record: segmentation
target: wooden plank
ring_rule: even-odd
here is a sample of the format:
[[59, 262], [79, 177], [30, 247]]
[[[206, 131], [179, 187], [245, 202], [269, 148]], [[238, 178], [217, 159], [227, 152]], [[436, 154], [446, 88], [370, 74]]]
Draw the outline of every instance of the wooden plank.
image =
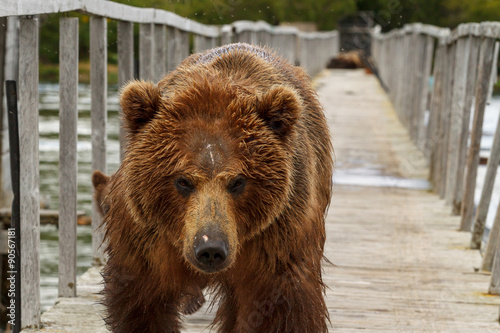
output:
[[154, 60], [153, 58], [154, 54], [153, 25], [149, 23], [144, 23], [140, 25], [139, 44], [139, 75], [142, 80], [151, 81], [153, 80], [153, 66]]
[[186, 58], [190, 55], [190, 36], [189, 32], [179, 30], [179, 41], [180, 49], [178, 55], [179, 56], [178, 61], [179, 64]]
[[176, 28], [168, 26], [167, 27], [167, 68], [168, 72], [169, 72], [175, 69], [177, 65], [176, 61], [176, 50], [178, 47]]
[[[107, 23], [105, 18], [101, 17], [91, 17], [90, 22], [90, 52], [91, 74], [91, 100], [92, 152], [92, 170], [99, 170], [106, 173], [106, 148], [107, 134], [106, 130], [107, 116]], [[102, 222], [102, 218], [98, 210], [98, 204], [93, 197], [92, 218], [92, 243], [93, 265], [101, 265], [105, 262], [104, 253], [104, 246], [101, 246], [103, 241], [103, 233], [102, 229], [98, 229]]]
[[438, 45], [435, 58], [434, 73], [434, 87], [431, 99], [429, 122], [427, 130], [426, 151], [428, 151], [430, 168], [429, 175], [429, 180], [433, 183], [435, 192], [437, 187], [438, 177], [437, 171], [438, 151], [438, 143], [441, 139], [442, 133], [442, 128], [439, 127], [439, 122], [441, 110], [441, 101], [443, 98], [443, 91], [444, 69], [445, 59], [446, 55], [445, 51], [446, 45]]
[[[118, 83], [121, 88], [128, 82], [134, 79], [134, 46], [133, 23], [124, 21], [119, 21], [117, 26], [118, 32]], [[123, 112], [119, 104], [120, 126], [119, 132], [120, 140], [120, 160], [123, 160], [126, 144], [126, 135], [123, 124]]]
[[211, 37], [215, 37], [219, 36], [219, 28], [215, 26], [205, 25], [170, 12], [162, 10], [149, 8], [139, 8], [113, 2], [114, 1], [90, 0], [3, 0], [0, 4], [0, 17], [9, 16], [19, 16], [45, 14], [73, 11], [81, 11], [93, 15], [105, 17], [116, 20], [120, 20], [139, 23], [153, 23], [167, 25], [197, 34]]
[[[489, 104], [490, 103], [493, 96], [494, 85], [497, 83], [498, 79], [498, 75], [497, 70], [492, 70], [491, 75], [491, 79], [490, 84], [488, 88], [488, 98], [487, 103]], [[495, 44], [493, 59], [493, 63], [492, 68], [498, 68], [498, 59], [500, 46], [500, 42], [497, 41]]]
[[[483, 258], [481, 270], [486, 271], [492, 271], [492, 285], [489, 287], [494, 286], [495, 290], [499, 290], [494, 294], [500, 294], [500, 260], [500, 256], [496, 256], [500, 245], [500, 206], [499, 204], [496, 214], [492, 228], [491, 228]], [[493, 283], [494, 279], [496, 283]], [[498, 263], [495, 261], [499, 261]]]
[[450, 99], [449, 95], [451, 91], [450, 83], [452, 85], [451, 74], [452, 67], [450, 65], [451, 60], [450, 58], [450, 54], [455, 54], [451, 52], [449, 45], [445, 45], [443, 52], [443, 62], [442, 93], [440, 103], [437, 108], [439, 113], [438, 117], [437, 128], [439, 132], [439, 135], [436, 141], [435, 163], [434, 176], [435, 190], [442, 199], [444, 195], [445, 185], [445, 176], [446, 168], [445, 151], [447, 151], [447, 144], [449, 113], [448, 103]]
[[423, 152], [425, 148], [425, 136], [426, 132], [425, 117], [425, 113], [427, 108], [429, 97], [429, 79], [431, 75], [432, 66], [434, 53], [434, 40], [430, 35], [425, 37], [425, 52], [423, 62], [423, 77], [421, 83], [421, 96], [419, 113], [417, 116], [417, 139], [418, 145]]
[[207, 38], [206, 40], [203, 36], [195, 35], [194, 38], [194, 48], [193, 52], [196, 53], [202, 52], [208, 48], [207, 44]]
[[160, 81], [166, 74], [166, 29], [165, 25], [161, 25], [155, 24], [154, 27], [154, 52], [153, 57], [154, 61], [153, 70], [153, 80], [156, 82]]
[[493, 52], [495, 40], [488, 38], [483, 38], [480, 49], [478, 75], [475, 96], [475, 109], [467, 160], [467, 171], [465, 179], [464, 193], [461, 211], [462, 218], [460, 230], [470, 230], [472, 223], [474, 204], [474, 195], [479, 158], [480, 144], [482, 133], [482, 128], [488, 92], [488, 86], [490, 81], [493, 58]]
[[186, 45], [185, 36], [184, 32], [178, 29], [174, 29], [174, 52], [173, 56], [174, 62], [174, 68], [175, 68], [181, 63], [185, 56], [185, 47]]
[[[470, 119], [472, 103], [474, 97], [472, 93], [466, 93], [463, 108], [463, 114], [461, 135], [459, 149], [458, 167], [456, 176], [455, 193], [453, 194], [452, 207], [452, 214], [457, 215], [461, 214], [461, 209], [463, 196], [464, 180], [469, 133]], [[480, 38], [472, 36], [468, 39], [469, 59], [467, 67], [466, 92], [471, 92], [475, 89], [477, 69], [480, 45]], [[466, 230], [461, 231], [470, 231], [470, 226], [465, 226]]]
[[481, 197], [476, 212], [471, 241], [471, 249], [480, 249], [484, 232], [484, 229], [489, 208], [497, 171], [500, 160], [500, 129], [500, 116], [497, 122], [497, 128], [490, 153], [490, 157], [488, 160], [487, 169], [482, 189]]
[[78, 58], [79, 42], [78, 18], [60, 18], [60, 49], [59, 53], [60, 57], [60, 154], [59, 162], [60, 174], [59, 208], [60, 212], [59, 219], [59, 296], [66, 297], [76, 297], [76, 251], [77, 191], [77, 130], [78, 108], [77, 102], [78, 96]]
[[[500, 295], [500, 244], [498, 241], [499, 237], [498, 232], [500, 227], [495, 228], [497, 233], [494, 237], [496, 241], [496, 247], [494, 247], [492, 264], [490, 285], [488, 292], [493, 295]], [[496, 223], [494, 224], [499, 225], [500, 223]], [[484, 261], [483, 263], [483, 270], [484, 268]], [[498, 211], [497, 214], [498, 217]]]
[[451, 103], [450, 134], [447, 152], [448, 156], [448, 160], [446, 178], [446, 187], [445, 198], [447, 204], [452, 204], [456, 185], [461, 179], [456, 179], [459, 160], [459, 150], [462, 134], [462, 123], [464, 116], [464, 104], [466, 92], [467, 74], [470, 48], [466, 37], [456, 40], [455, 62], [453, 78], [453, 86]]
[[20, 214], [21, 230], [21, 290], [22, 300], [21, 305], [22, 311], [21, 318], [22, 328], [29, 327], [38, 327], [40, 323], [40, 262], [39, 253], [40, 249], [39, 182], [39, 123], [38, 106], [39, 98], [38, 86], [39, 80], [38, 65], [39, 25], [37, 19], [24, 19], [20, 19], [19, 43], [19, 98], [20, 102], [19, 111], [20, 157], [20, 200], [21, 210]]

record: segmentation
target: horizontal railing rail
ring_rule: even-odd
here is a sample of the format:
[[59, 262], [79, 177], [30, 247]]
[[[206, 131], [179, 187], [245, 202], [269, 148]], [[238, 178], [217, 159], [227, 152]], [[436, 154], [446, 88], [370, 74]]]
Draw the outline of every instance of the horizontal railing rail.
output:
[[[202, 24], [163, 10], [148, 8], [139, 8], [102, 0], [1, 0], [0, 5], [0, 18], [7, 22], [6, 48], [0, 52], [6, 52], [5, 79], [17, 79], [19, 87], [19, 101], [21, 181], [21, 261], [22, 327], [38, 327], [40, 323], [40, 261], [39, 154], [38, 111], [39, 107], [38, 84], [39, 43], [43, 43], [39, 37], [38, 15], [69, 12], [80, 12], [90, 16], [90, 58], [92, 169], [107, 172], [106, 149], [107, 131], [107, 20], [117, 20], [118, 56], [118, 82], [120, 86], [134, 78], [134, 23], [139, 25], [138, 68], [140, 79], [158, 81], [166, 73], [172, 70], [190, 54], [190, 41], [192, 36], [194, 53], [232, 42], [245, 42], [264, 45], [274, 49], [292, 63], [303, 66], [310, 75], [315, 75], [326, 66], [326, 62], [338, 52], [338, 34], [334, 32], [303, 33], [292, 27], [275, 27], [263, 22], [252, 22], [242, 21], [221, 27]], [[59, 165], [60, 185], [59, 210], [59, 297], [75, 297], [77, 292], [76, 277], [77, 165], [76, 145], [78, 136], [76, 122], [77, 118], [79, 26], [78, 17], [60, 17], [59, 61], [60, 111], [60, 161]], [[102, 243], [103, 235], [99, 228], [102, 221], [94, 201], [92, 212], [92, 248], [94, 265], [99, 265], [105, 262]], [[124, 133], [120, 132], [121, 152], [124, 145]]]

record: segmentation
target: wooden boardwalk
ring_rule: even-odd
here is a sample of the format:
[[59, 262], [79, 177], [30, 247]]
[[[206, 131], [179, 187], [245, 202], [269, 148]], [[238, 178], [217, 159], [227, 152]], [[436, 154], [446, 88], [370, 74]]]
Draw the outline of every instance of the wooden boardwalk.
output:
[[[427, 171], [422, 153], [409, 141], [407, 133], [398, 121], [387, 97], [374, 77], [361, 71], [325, 71], [317, 80], [320, 99], [325, 106], [332, 132], [336, 154], [335, 190], [327, 222], [326, 256], [336, 265], [324, 265], [324, 280], [328, 284], [327, 299], [332, 325], [332, 332], [488, 332], [500, 332], [498, 317], [500, 298], [486, 295], [489, 283], [489, 275], [475, 272], [481, 259], [478, 251], [467, 250], [471, 234], [457, 231], [461, 219], [450, 215], [451, 208], [426, 188]], [[92, 268], [81, 280], [78, 291], [82, 297], [64, 300], [41, 316], [45, 326], [40, 332], [107, 332], [100, 317], [102, 308], [95, 304], [99, 297], [93, 294], [100, 289], [98, 271]], [[208, 332], [207, 326], [213, 316], [202, 309], [195, 314], [186, 318], [185, 332]]]

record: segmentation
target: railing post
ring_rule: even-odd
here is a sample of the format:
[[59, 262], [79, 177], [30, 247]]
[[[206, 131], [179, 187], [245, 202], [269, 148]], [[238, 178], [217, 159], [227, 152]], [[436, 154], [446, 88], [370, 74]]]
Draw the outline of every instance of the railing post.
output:
[[446, 178], [446, 186], [445, 198], [447, 204], [451, 204], [453, 200], [453, 196], [457, 182], [456, 178], [457, 174], [459, 155], [459, 147], [462, 134], [462, 123], [465, 111], [464, 106], [466, 91], [467, 67], [470, 50], [467, 38], [461, 37], [456, 42], [455, 62], [453, 80], [453, 86], [451, 102], [450, 130], [449, 135], [448, 150], [445, 152], [448, 156], [448, 160]]
[[21, 229], [21, 260], [22, 328], [31, 327], [39, 327], [40, 323], [40, 260], [39, 256], [40, 240], [40, 212], [39, 189], [39, 97], [38, 86], [39, 82], [38, 63], [39, 24], [37, 19], [24, 18], [20, 20], [19, 44], [19, 100], [21, 101], [19, 110], [20, 154], [20, 201], [21, 209], [20, 213]]
[[495, 40], [491, 38], [483, 37], [480, 50], [480, 58], [475, 99], [475, 107], [473, 124], [467, 161], [467, 173], [465, 179], [464, 196], [462, 206], [462, 217], [460, 229], [469, 231], [471, 228], [473, 215], [474, 201], [474, 196], [479, 159], [480, 143], [482, 135], [482, 128], [490, 78], [493, 60], [493, 52]]
[[207, 49], [207, 39], [203, 36], [198, 35], [194, 35], [194, 53], [198, 53], [203, 51]]
[[[124, 21], [119, 21], [117, 26], [118, 34], [118, 83], [121, 88], [129, 81], [133, 80], [134, 76], [134, 46], [133, 23]], [[126, 134], [122, 122], [123, 113], [120, 105], [119, 107], [120, 121], [119, 137], [120, 135], [120, 160], [123, 160], [126, 144]]]
[[434, 39], [430, 36], [421, 36], [424, 40], [425, 50], [423, 62], [423, 68], [421, 84], [421, 91], [420, 96], [419, 107], [416, 121], [417, 123], [417, 146], [422, 150], [424, 150], [425, 142], [425, 112], [427, 107], [427, 103], [429, 99], [429, 79], [431, 75], [432, 64], [434, 52]]
[[178, 54], [178, 64], [179, 64], [186, 58], [190, 55], [190, 48], [189, 41], [190, 33], [187, 31], [179, 30], [179, 39], [180, 43], [179, 44], [180, 48], [180, 52]]
[[76, 297], [76, 232], [77, 210], [77, 126], [78, 110], [77, 106], [78, 90], [78, 18], [60, 18], [60, 133], [60, 164], [59, 229], [59, 297]]
[[497, 129], [494, 138], [493, 143], [487, 165], [487, 169], [482, 189], [481, 196], [476, 212], [471, 241], [471, 249], [480, 249], [484, 232], [485, 225], [494, 185], [497, 171], [500, 160], [500, 116], [497, 122]]
[[[492, 264], [491, 277], [489, 289], [489, 294], [496, 295], [500, 295], [500, 243], [497, 242], [492, 254], [493, 259], [492, 260]], [[498, 241], [499, 235], [495, 235], [495, 239], [497, 239]], [[498, 228], [496, 231], [498, 232]], [[497, 215], [498, 217], [498, 212]]]
[[160, 81], [166, 73], [166, 32], [165, 25], [159, 24], [154, 24], [154, 53], [153, 58], [154, 62], [153, 69], [154, 67], [153, 80], [156, 82]]
[[446, 181], [448, 157], [448, 146], [450, 131], [450, 126], [451, 108], [453, 88], [454, 83], [453, 78], [455, 58], [455, 44], [448, 44], [446, 48], [446, 58], [442, 104], [440, 108], [441, 110], [440, 124], [439, 126], [442, 130], [442, 136], [438, 146], [438, 166], [437, 171], [439, 175], [436, 191], [439, 194], [440, 198], [444, 198], [446, 190]]
[[443, 96], [444, 67], [446, 63], [446, 46], [442, 40], [439, 39], [435, 57], [434, 73], [434, 85], [431, 100], [429, 120], [427, 131], [426, 150], [428, 151], [429, 159], [429, 177], [436, 192], [439, 177], [437, 165], [439, 159], [438, 152], [439, 142], [441, 139], [442, 133], [441, 135], [442, 129], [439, 125], [441, 114], [441, 108]]
[[167, 26], [167, 68], [168, 72], [169, 72], [175, 69], [178, 64], [176, 54], [179, 47], [177, 39], [178, 39], [178, 32], [177, 34], [178, 29], [175, 28], [170, 26]]
[[153, 49], [154, 45], [153, 36], [153, 24], [149, 23], [140, 23], [139, 49], [139, 75], [142, 80], [153, 80], [153, 70], [154, 56]]
[[[482, 269], [484, 271], [492, 271], [492, 284], [494, 280], [497, 281], [495, 284], [497, 290], [495, 294], [500, 294], [500, 255], [497, 255], [499, 250], [500, 242], [500, 203], [497, 208], [496, 214], [493, 225], [490, 231], [485, 251], [483, 256]], [[498, 134], [498, 128], [497, 131]]]
[[[107, 114], [107, 25], [106, 18], [93, 16], [90, 20], [90, 32], [91, 92], [92, 159], [92, 170], [100, 170], [106, 174], [106, 146], [107, 134], [106, 130]], [[98, 204], [93, 198], [92, 217], [92, 237], [93, 265], [103, 265], [105, 260], [102, 228], [99, 228], [102, 222], [102, 218], [98, 212]]]
[[[472, 93], [466, 93], [463, 108], [463, 114], [461, 135], [459, 149], [458, 166], [455, 178], [456, 179], [455, 190], [453, 194], [452, 205], [452, 215], [460, 215], [462, 206], [464, 183], [464, 179], [469, 133], [470, 120], [473, 97], [474, 97]], [[467, 67], [466, 92], [473, 92], [476, 82], [477, 68], [479, 53], [480, 38], [472, 35], [469, 39], [469, 43], [468, 48], [470, 51]]]

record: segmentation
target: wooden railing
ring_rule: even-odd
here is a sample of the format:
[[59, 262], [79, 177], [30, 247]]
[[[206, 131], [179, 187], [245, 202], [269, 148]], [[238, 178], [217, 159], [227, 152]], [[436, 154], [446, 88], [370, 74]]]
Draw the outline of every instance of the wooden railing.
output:
[[[90, 15], [91, 110], [92, 138], [92, 169], [106, 170], [107, 25], [107, 19], [118, 20], [118, 61], [120, 85], [134, 78], [134, 43], [133, 30], [134, 24], [140, 24], [139, 49], [139, 71], [141, 79], [157, 81], [167, 72], [175, 68], [190, 52], [190, 35], [193, 35], [195, 52], [231, 42], [246, 42], [270, 46], [293, 63], [304, 66], [310, 75], [314, 75], [324, 68], [328, 59], [336, 54], [338, 49], [338, 37], [336, 32], [303, 33], [294, 28], [275, 27], [263, 22], [236, 22], [224, 27], [207, 26], [165, 11], [147, 8], [143, 9], [101, 0], [2, 0], [0, 4], [0, 17], [8, 17], [9, 32], [19, 36], [18, 48], [7, 48], [7, 59], [19, 63], [18, 75], [21, 164], [21, 261], [22, 327], [37, 327], [40, 322], [40, 237], [38, 133], [38, 111], [39, 107], [38, 84], [38, 62], [39, 38], [39, 26], [37, 15], [44, 14], [76, 11]], [[77, 18], [63, 17], [60, 21], [60, 141], [59, 296], [72, 297], [76, 295], [76, 281], [77, 159], [76, 154], [77, 132], [77, 119], [79, 26]], [[102, 264], [105, 260], [102, 243], [102, 234], [98, 229], [101, 222], [94, 203], [92, 218], [93, 237], [92, 242], [94, 265]]]
[[[480, 24], [475, 23], [463, 24], [452, 30], [419, 24], [412, 24], [385, 34], [377, 32], [373, 36], [373, 54], [379, 67], [381, 79], [388, 88], [390, 97], [402, 123], [406, 126], [413, 141], [425, 152], [430, 168], [430, 178], [435, 192], [449, 204], [453, 215], [461, 215], [460, 231], [472, 231], [470, 248], [480, 249], [495, 179], [500, 160], [500, 125], [496, 130], [488, 162], [484, 184], [477, 209], [474, 204], [474, 199], [484, 116], [487, 101], [492, 92], [492, 84], [496, 81], [498, 50], [498, 40], [500, 36], [500, 22], [485, 22]], [[500, 213], [498, 209], [483, 256], [482, 271], [493, 271], [489, 293], [500, 294], [500, 257], [499, 251]], [[431, 76], [433, 80], [432, 90], [428, 88]], [[471, 110], [473, 110], [473, 123], [470, 129]]]

